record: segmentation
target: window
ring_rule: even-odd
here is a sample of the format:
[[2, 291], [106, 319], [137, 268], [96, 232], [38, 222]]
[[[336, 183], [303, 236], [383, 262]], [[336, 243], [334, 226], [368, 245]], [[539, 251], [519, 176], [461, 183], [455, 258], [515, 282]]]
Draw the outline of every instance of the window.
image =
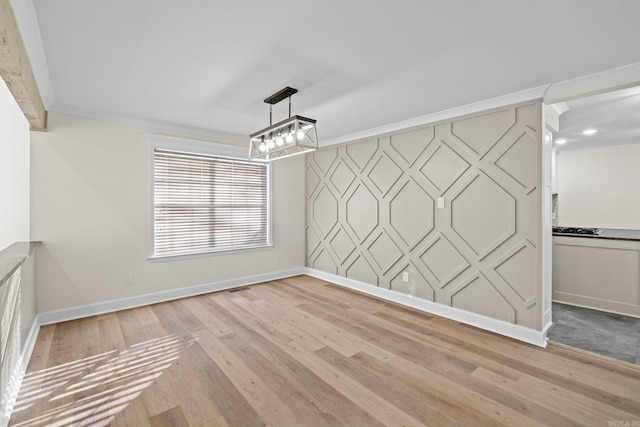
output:
[[153, 257], [188, 255], [269, 246], [271, 242], [270, 223], [269, 165], [214, 156], [157, 149], [153, 149], [153, 206], [152, 227]]

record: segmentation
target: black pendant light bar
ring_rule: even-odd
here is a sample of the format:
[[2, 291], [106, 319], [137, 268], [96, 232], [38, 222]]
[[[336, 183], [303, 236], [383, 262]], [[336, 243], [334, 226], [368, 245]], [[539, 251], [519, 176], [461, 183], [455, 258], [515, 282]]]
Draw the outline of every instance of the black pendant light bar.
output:
[[[316, 120], [296, 115], [291, 117], [291, 96], [299, 91], [290, 87], [286, 87], [263, 100], [269, 105], [269, 127], [261, 130], [250, 135], [249, 159], [257, 161], [270, 161], [316, 150], [318, 146], [316, 128]], [[273, 105], [287, 98], [289, 99], [289, 117], [275, 124], [272, 119], [272, 109]]]
[[273, 105], [281, 101], [286, 98], [290, 97], [299, 91], [296, 88], [286, 87], [285, 88], [270, 96], [265, 99], [264, 102]]

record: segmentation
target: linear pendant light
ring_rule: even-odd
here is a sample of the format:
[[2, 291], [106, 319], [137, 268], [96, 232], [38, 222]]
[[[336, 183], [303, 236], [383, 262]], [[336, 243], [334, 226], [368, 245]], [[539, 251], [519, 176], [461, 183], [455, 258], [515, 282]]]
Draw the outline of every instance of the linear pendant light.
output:
[[[270, 126], [250, 135], [250, 143], [249, 156], [250, 160], [266, 162], [316, 150], [318, 146], [316, 127], [316, 120], [296, 115], [291, 116], [291, 95], [297, 93], [297, 89], [286, 87], [263, 101], [269, 104]], [[289, 98], [289, 118], [274, 124], [272, 122], [272, 106], [286, 98]]]

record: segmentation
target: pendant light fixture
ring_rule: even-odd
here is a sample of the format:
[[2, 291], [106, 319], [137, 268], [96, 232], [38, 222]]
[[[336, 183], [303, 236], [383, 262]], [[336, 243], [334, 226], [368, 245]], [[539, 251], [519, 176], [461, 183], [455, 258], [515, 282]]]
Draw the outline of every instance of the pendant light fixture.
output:
[[[308, 152], [316, 150], [318, 146], [316, 127], [316, 120], [296, 115], [291, 116], [291, 95], [297, 93], [297, 89], [286, 87], [263, 101], [269, 105], [270, 126], [250, 135], [250, 142], [249, 159], [257, 161], [270, 161]], [[274, 124], [272, 122], [272, 106], [286, 98], [289, 98], [289, 118]]]

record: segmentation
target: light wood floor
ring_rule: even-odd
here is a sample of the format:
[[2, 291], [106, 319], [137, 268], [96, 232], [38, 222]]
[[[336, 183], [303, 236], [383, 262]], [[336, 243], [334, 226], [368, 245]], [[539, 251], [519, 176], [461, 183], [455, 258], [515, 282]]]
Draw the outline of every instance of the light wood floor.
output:
[[595, 426], [640, 425], [640, 370], [559, 347], [539, 348], [365, 296], [306, 276], [262, 284], [234, 292], [222, 292], [42, 327], [10, 426], [112, 425], [117, 426], [409, 426], [422, 425]]

